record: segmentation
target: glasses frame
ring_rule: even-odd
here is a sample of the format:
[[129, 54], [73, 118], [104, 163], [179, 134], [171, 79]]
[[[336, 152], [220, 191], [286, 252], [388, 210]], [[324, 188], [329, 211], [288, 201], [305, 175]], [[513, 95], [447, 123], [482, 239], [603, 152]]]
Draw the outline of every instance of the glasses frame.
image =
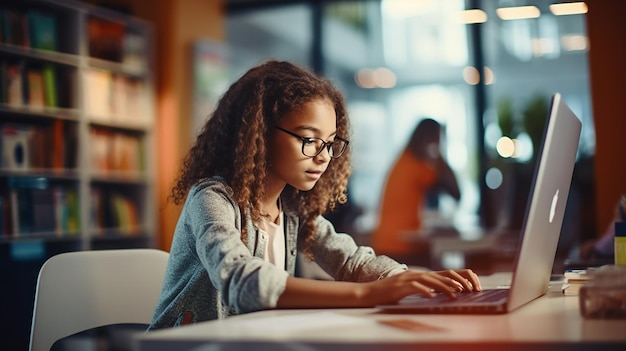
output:
[[[326, 148], [330, 157], [334, 159], [337, 159], [344, 155], [350, 141], [336, 136], [334, 141], [328, 142], [320, 138], [312, 137], [304, 137], [294, 133], [286, 129], [276, 126], [275, 128], [281, 131], [297, 138], [302, 142], [302, 146], [301, 151], [304, 156], [312, 158], [318, 156]], [[322, 147], [313, 155], [307, 155], [304, 151], [306, 143], [314, 141], [315, 140], [320, 140], [322, 143]], [[339, 140], [343, 142], [344, 146], [338, 155], [331, 155], [331, 149], [332, 145], [337, 141], [335, 140]]]

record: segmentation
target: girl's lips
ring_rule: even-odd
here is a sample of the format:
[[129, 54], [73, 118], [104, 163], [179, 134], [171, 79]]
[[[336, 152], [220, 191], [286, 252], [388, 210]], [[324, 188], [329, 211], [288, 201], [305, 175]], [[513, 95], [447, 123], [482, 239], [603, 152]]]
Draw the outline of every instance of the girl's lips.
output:
[[323, 171], [319, 170], [307, 170], [306, 173], [312, 178], [319, 179], [323, 173]]

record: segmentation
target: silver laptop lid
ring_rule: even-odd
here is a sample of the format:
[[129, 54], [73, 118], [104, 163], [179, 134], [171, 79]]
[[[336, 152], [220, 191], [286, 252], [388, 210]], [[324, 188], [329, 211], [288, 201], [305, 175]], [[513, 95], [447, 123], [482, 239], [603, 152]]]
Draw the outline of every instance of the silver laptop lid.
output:
[[560, 94], [556, 93], [552, 97], [550, 110], [544, 131], [542, 147], [538, 154], [538, 158], [528, 203], [513, 275], [507, 310], [512, 310], [546, 293], [547, 291], [560, 233], [574, 168], [581, 129], [581, 122], [564, 102]]

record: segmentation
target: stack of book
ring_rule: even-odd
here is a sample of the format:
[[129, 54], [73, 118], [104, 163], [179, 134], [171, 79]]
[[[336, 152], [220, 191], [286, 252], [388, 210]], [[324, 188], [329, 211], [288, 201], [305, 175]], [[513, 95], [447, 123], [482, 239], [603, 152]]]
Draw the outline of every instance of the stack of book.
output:
[[579, 295], [580, 288], [590, 281], [592, 277], [591, 271], [584, 269], [574, 269], [570, 270], [567, 270], [563, 273], [566, 280], [566, 284], [563, 289], [563, 294], [568, 295]]
[[549, 288], [548, 292], [551, 293], [562, 293], [567, 287], [567, 280], [564, 276], [563, 274], [554, 274], [550, 276]]

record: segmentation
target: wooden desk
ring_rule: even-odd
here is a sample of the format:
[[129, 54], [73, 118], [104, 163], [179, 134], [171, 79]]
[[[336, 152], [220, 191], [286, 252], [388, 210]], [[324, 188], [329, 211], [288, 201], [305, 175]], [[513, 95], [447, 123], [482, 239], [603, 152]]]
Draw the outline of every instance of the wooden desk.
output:
[[[626, 320], [585, 320], [580, 316], [577, 296], [564, 296], [558, 293], [550, 293], [506, 315], [396, 315], [383, 313], [376, 309], [339, 309], [277, 310], [265, 311], [182, 327], [148, 333], [137, 337], [137, 350], [143, 351], [178, 350], [208, 351], [239, 350], [296, 350], [300, 351], [323, 350], [464, 350], [603, 350], [626, 350]], [[421, 330], [411, 331], [385, 325], [382, 320], [405, 319], [419, 324]]]

